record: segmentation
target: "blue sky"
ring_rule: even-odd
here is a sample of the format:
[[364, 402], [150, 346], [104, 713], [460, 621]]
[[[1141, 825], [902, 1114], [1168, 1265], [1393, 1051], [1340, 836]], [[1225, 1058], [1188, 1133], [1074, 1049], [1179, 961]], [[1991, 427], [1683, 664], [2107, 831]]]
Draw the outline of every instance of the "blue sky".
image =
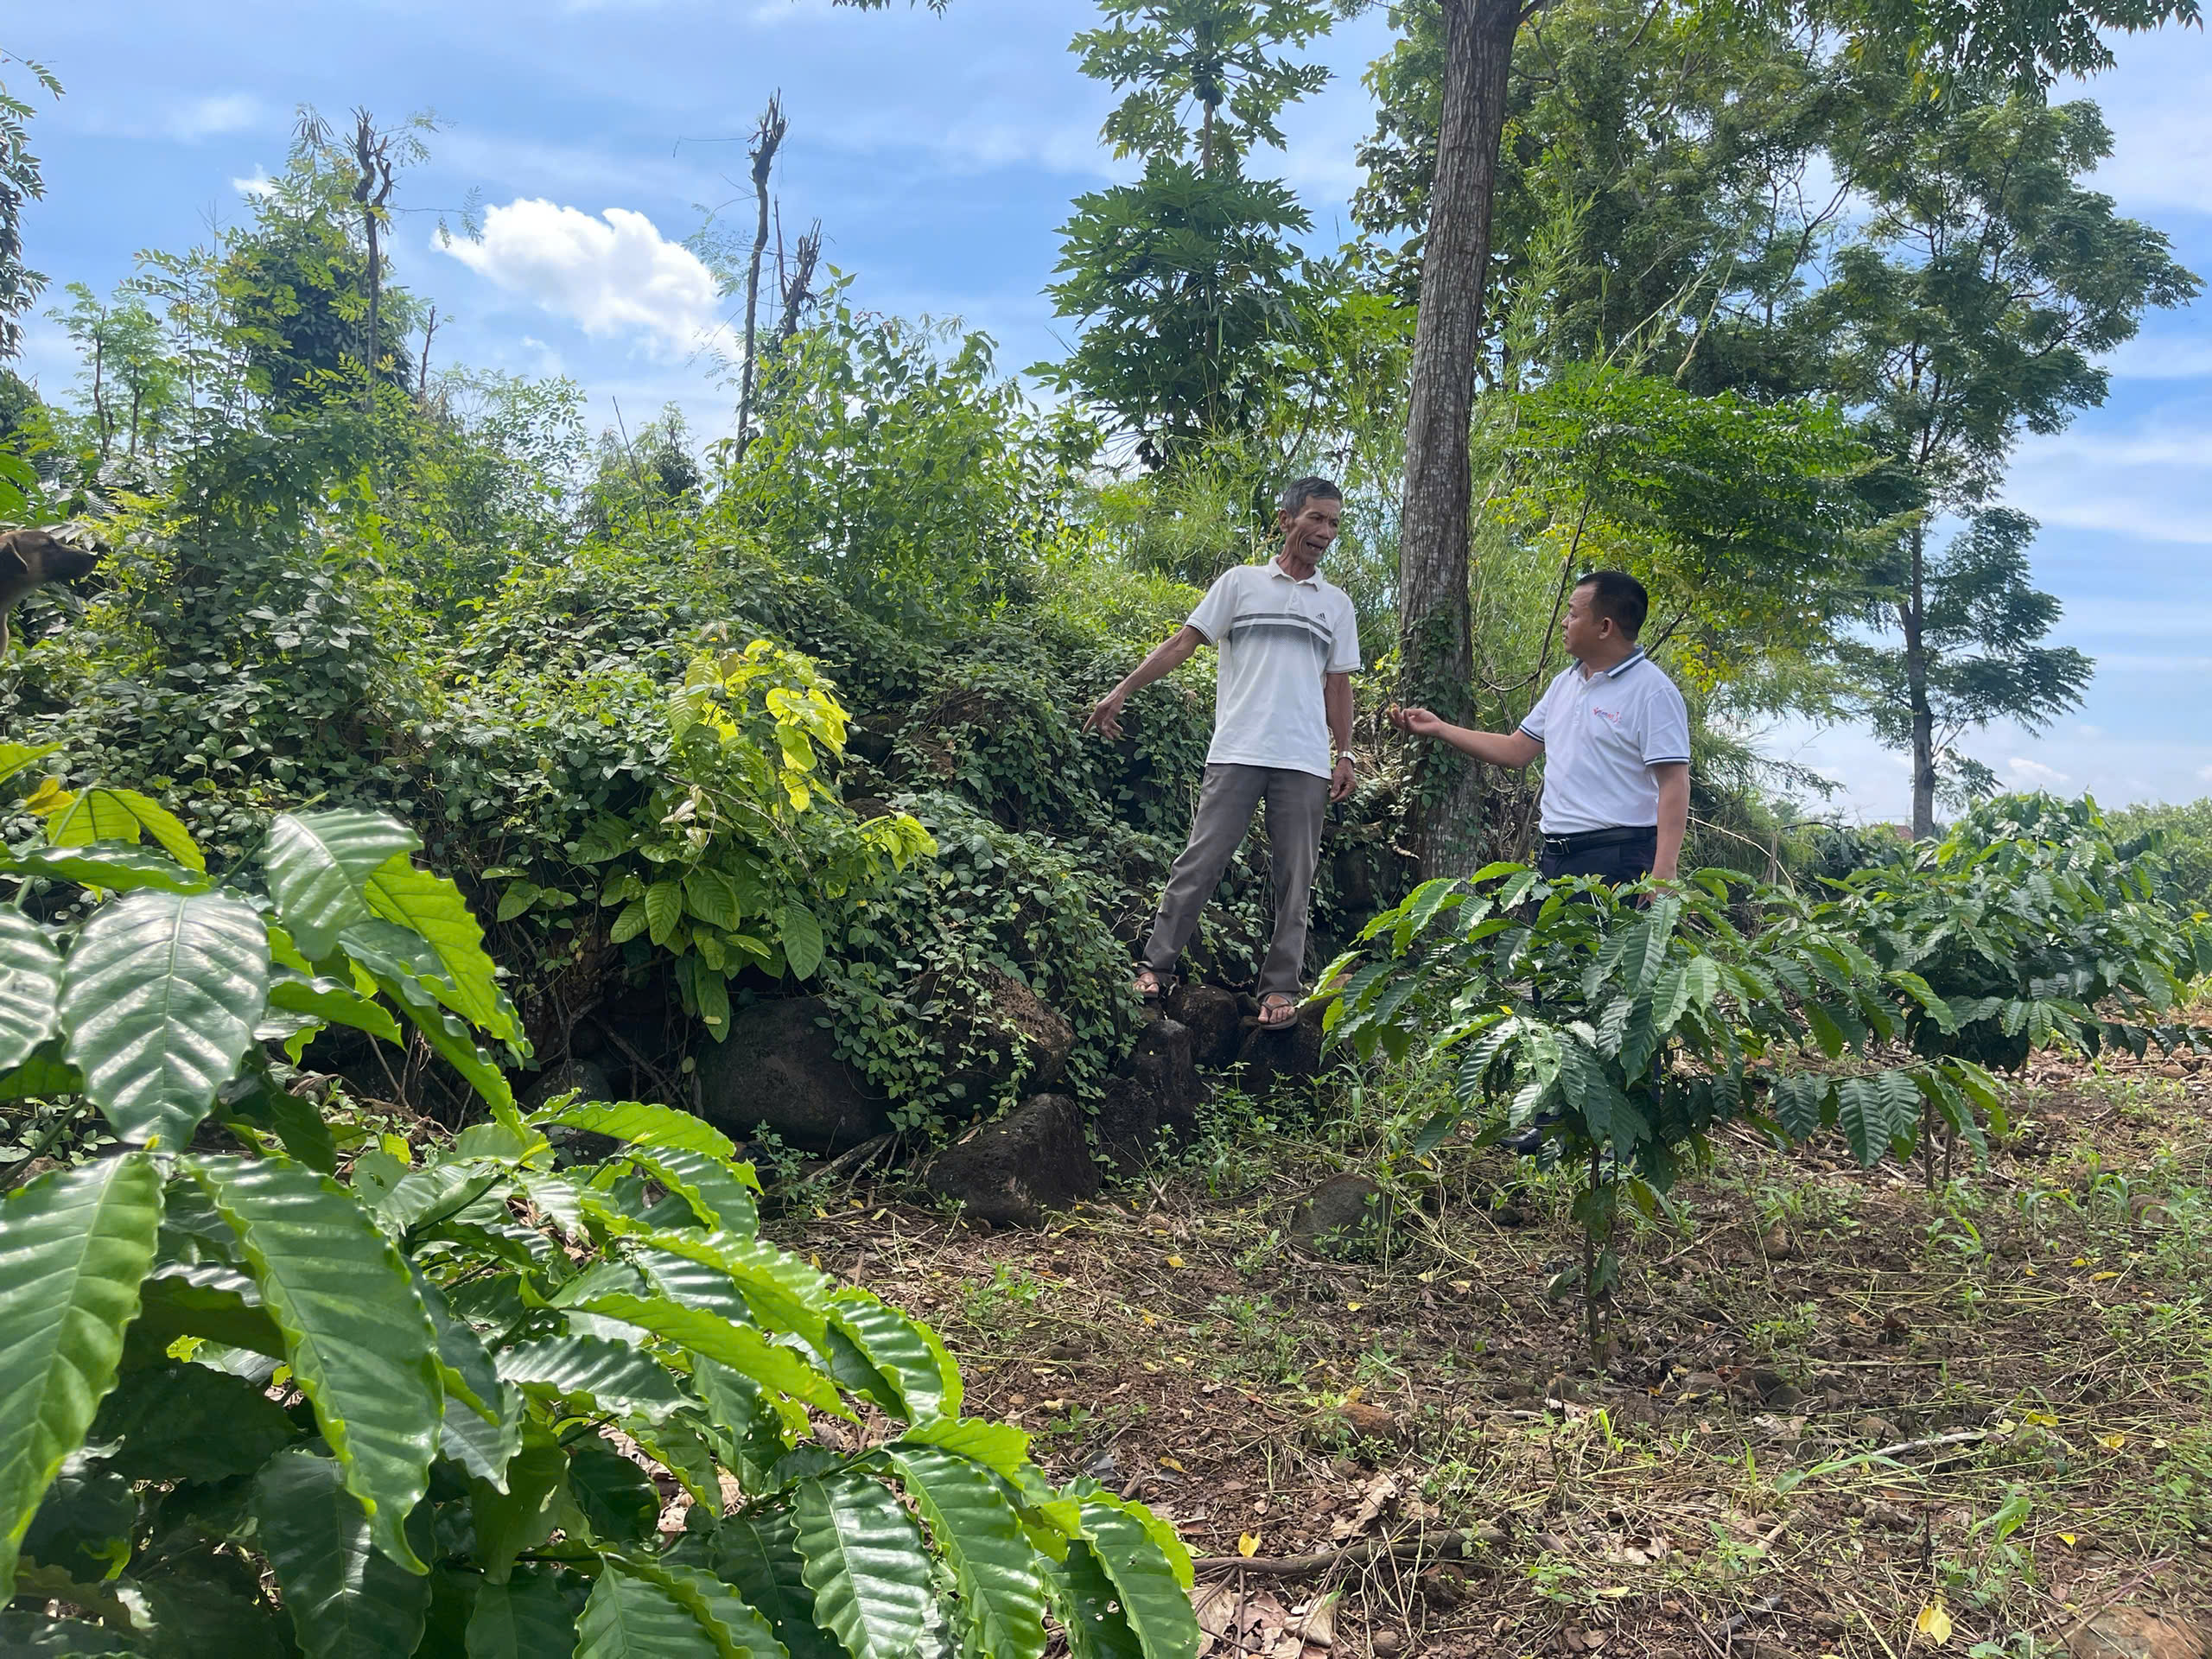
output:
[[[709, 207], [737, 198], [744, 160], [741, 137], [770, 92], [781, 88], [791, 124], [779, 186], [787, 227], [823, 219], [830, 261], [855, 275], [860, 302], [875, 309], [958, 316], [995, 334], [1010, 369], [1058, 353], [1046, 284], [1069, 197], [1118, 175], [1095, 137], [1109, 97], [1077, 73], [1065, 41], [1094, 15], [1084, 0], [956, 0], [950, 13], [855, 14], [817, 0], [474, 0], [343, 4], [88, 0], [11, 16], [0, 47], [46, 62], [68, 90], [34, 125], [50, 191], [27, 215], [29, 257], [54, 280], [106, 288], [129, 273], [138, 249], [185, 246], [243, 213], [242, 188], [281, 163], [294, 105], [311, 102], [333, 117], [364, 102], [385, 119], [427, 108], [448, 124], [404, 188], [400, 278], [440, 307], [439, 359], [575, 378], [591, 392], [594, 419], [639, 422], [674, 400], [706, 437], [728, 429], [730, 401], [694, 341], [728, 319], [682, 242]], [[2149, 319], [2143, 338], [2117, 354], [2112, 397], [2063, 435], [2022, 446], [2008, 498], [2043, 522], [2036, 568], [2067, 607], [2057, 637], [2099, 659], [2084, 709], [2044, 735], [1994, 729], [1967, 745], [2012, 783], [2092, 791], [2107, 804], [2212, 793], [2212, 302]], [[2212, 40], [2171, 29], [2120, 45], [2121, 66], [2086, 90], [2104, 105], [2119, 147], [2099, 181], [2126, 211], [2168, 232], [2185, 264], [2212, 278]], [[1286, 122], [1290, 148], [1276, 162], [1314, 213], [1318, 241], [1336, 241], [1369, 113], [1357, 74], [1388, 38], [1379, 17], [1344, 26], [1321, 51], [1338, 79]], [[1859, 734], [1787, 728], [1766, 734], [1766, 746], [1840, 779], [1851, 815], [1895, 817], [1905, 810], [1904, 766]], [[58, 393], [76, 371], [66, 337], [45, 321], [31, 329], [22, 368]], [[434, 247], [435, 210], [457, 208], [473, 189], [492, 212], [484, 244], [456, 252]]]

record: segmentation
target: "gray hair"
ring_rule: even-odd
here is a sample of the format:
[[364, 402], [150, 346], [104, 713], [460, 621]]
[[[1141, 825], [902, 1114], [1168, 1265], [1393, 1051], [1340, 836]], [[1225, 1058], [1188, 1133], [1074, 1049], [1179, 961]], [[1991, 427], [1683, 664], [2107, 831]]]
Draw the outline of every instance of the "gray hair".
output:
[[1342, 491], [1332, 480], [1318, 476], [1304, 476], [1291, 481], [1282, 490], [1280, 499], [1281, 512], [1295, 518], [1311, 499], [1323, 499], [1343, 501]]

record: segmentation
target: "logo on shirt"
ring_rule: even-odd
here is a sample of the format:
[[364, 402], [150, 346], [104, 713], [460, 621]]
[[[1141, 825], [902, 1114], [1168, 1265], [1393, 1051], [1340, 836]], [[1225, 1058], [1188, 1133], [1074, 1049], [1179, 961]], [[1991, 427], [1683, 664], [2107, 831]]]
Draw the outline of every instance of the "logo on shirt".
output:
[[1617, 728], [1624, 716], [1624, 710], [1611, 709], [1592, 705], [1591, 713]]

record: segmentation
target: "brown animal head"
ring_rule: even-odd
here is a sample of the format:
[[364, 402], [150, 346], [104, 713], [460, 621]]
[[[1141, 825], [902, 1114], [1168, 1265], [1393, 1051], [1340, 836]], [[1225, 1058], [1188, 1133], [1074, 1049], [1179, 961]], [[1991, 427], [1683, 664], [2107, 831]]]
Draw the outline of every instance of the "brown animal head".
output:
[[10, 643], [7, 620], [16, 603], [36, 586], [49, 582], [72, 581], [89, 574], [98, 563], [99, 554], [61, 541], [46, 530], [27, 527], [0, 533], [0, 653], [4, 653]]

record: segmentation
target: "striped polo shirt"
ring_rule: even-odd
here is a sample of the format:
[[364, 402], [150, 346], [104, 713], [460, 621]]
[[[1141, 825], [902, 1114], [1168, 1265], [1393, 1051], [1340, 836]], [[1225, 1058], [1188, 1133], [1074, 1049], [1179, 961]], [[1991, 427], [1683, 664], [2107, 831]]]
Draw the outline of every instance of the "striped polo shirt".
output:
[[1233, 568], [1215, 582], [1188, 620], [1217, 650], [1217, 716], [1207, 764], [1254, 766], [1329, 776], [1332, 769], [1324, 695], [1325, 675], [1352, 672], [1361, 666], [1356, 617], [1347, 595], [1318, 575], [1297, 580], [1273, 559], [1265, 564]]

